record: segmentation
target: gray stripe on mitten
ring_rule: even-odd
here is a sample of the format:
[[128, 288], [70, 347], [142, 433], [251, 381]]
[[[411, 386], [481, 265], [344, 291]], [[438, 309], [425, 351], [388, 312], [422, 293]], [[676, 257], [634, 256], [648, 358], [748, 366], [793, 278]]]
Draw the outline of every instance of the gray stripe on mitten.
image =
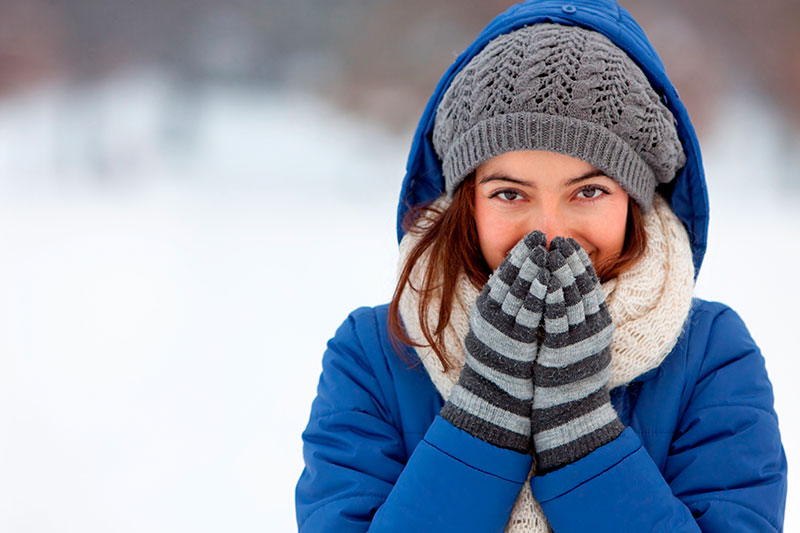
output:
[[441, 411], [441, 416], [457, 427], [491, 444], [524, 453], [529, 452], [531, 427], [531, 403], [533, 396], [533, 367], [538, 348], [538, 333], [550, 274], [546, 268], [546, 237], [537, 231], [528, 235], [515, 246], [487, 283], [470, 311], [470, 328], [464, 342], [466, 358], [464, 367], [458, 381]]
[[588, 256], [576, 241], [557, 236], [551, 243], [546, 265], [550, 275], [545, 303], [543, 326], [544, 333], [533, 371], [534, 389], [531, 429], [538, 473], [546, 473], [576, 461], [617, 437], [624, 428], [611, 404], [607, 387], [610, 371], [610, 345], [614, 327], [606, 306], [601, 287]]

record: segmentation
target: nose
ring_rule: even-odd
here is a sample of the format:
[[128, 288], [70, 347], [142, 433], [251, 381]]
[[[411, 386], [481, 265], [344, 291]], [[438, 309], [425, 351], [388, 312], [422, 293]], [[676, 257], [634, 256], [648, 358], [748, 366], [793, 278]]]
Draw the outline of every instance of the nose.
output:
[[553, 238], [557, 236], [569, 237], [568, 232], [568, 226], [565, 218], [558, 207], [554, 205], [542, 205], [531, 221], [531, 226], [530, 231], [539, 230], [543, 232], [546, 236], [548, 249]]

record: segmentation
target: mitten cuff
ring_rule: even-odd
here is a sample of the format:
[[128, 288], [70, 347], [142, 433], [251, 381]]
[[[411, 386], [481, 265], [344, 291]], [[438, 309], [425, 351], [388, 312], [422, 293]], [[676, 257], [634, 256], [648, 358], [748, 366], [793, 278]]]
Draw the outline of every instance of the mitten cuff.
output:
[[506, 411], [487, 402], [483, 399], [456, 385], [449, 399], [440, 412], [440, 416], [448, 421], [454, 426], [490, 444], [522, 453], [528, 453], [530, 446], [530, 424], [529, 411], [526, 417]]
[[[611, 422], [589, 433], [557, 447], [541, 451], [536, 446], [536, 475], [543, 475], [568, 465], [588, 455], [595, 450], [615, 439], [624, 431], [625, 427], [618, 418], [614, 417]], [[533, 441], [537, 440], [536, 434]]]

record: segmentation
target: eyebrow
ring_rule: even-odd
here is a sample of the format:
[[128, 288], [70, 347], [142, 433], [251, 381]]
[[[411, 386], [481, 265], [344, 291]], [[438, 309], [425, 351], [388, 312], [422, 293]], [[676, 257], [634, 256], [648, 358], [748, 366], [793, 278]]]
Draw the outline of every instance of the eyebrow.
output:
[[[533, 187], [534, 185], [529, 182], [497, 172], [485, 176], [480, 180], [479, 184], [483, 184], [492, 181], [505, 181], [528, 187]], [[604, 172], [600, 170], [592, 170], [577, 177], [569, 179], [566, 184], [566, 186], [570, 186], [576, 183], [599, 176], [606, 176]]]

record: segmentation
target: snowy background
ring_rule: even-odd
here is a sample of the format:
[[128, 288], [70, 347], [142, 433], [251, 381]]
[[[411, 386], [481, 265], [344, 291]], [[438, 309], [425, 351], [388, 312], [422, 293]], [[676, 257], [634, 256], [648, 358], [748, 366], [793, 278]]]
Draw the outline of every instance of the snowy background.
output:
[[[293, 489], [302, 469], [301, 438], [315, 391], [325, 342], [353, 308], [387, 302], [392, 292], [396, 261], [395, 208], [411, 132], [391, 133], [306, 94], [210, 87], [186, 100], [161, 72], [133, 71], [78, 90], [67, 84], [50, 84], [0, 102], [0, 400], [0, 530], [11, 532], [147, 532], [294, 531]], [[713, 210], [709, 249], [696, 294], [729, 303], [741, 314], [765, 354], [789, 461], [799, 455], [800, 422], [791, 410], [798, 402], [796, 325], [800, 285], [772, 274], [772, 269], [800, 263], [800, 225], [797, 136], [786, 135], [777, 111], [744, 93], [730, 96], [726, 118], [715, 122], [703, 145]], [[790, 491], [785, 530], [800, 526], [795, 493]]]

